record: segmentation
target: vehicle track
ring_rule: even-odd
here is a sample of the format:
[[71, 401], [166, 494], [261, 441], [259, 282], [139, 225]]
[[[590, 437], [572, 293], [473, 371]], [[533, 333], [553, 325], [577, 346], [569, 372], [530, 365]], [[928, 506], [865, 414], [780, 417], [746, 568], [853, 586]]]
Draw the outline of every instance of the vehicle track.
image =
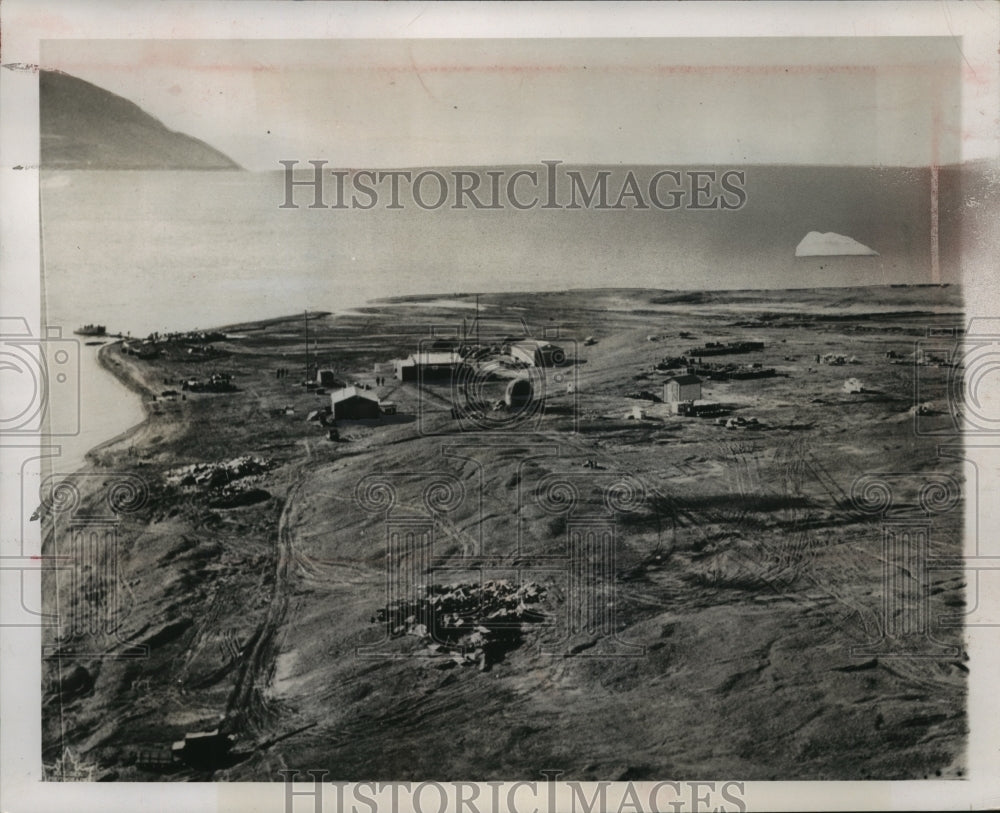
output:
[[241, 663], [234, 686], [226, 707], [226, 720], [233, 733], [244, 733], [257, 736], [263, 733], [272, 716], [272, 710], [266, 698], [266, 688], [274, 671], [277, 651], [277, 634], [287, 616], [289, 596], [288, 577], [293, 554], [293, 536], [288, 521], [296, 505], [296, 498], [304, 482], [304, 473], [300, 472], [296, 481], [287, 493], [278, 524], [275, 576], [267, 612], [253, 640], [253, 646]]

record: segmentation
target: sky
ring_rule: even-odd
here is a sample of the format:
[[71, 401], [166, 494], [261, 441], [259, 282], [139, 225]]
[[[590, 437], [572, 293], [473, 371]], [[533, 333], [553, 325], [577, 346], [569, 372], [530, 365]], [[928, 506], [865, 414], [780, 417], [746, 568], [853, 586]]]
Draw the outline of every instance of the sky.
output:
[[250, 170], [278, 170], [280, 160], [328, 160], [332, 166], [359, 168], [524, 164], [552, 158], [575, 164], [725, 165], [794, 164], [922, 166], [960, 161], [963, 62], [958, 40], [948, 37], [817, 38], [284, 40], [43, 40], [41, 67], [65, 71], [131, 100], [171, 128], [201, 138]]

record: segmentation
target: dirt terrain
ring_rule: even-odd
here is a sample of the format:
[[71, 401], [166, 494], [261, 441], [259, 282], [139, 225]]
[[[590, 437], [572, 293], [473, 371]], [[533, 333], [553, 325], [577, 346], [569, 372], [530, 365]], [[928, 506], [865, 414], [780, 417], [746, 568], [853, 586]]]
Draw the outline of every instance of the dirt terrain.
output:
[[[143, 482], [141, 499], [117, 516], [118, 554], [52, 575], [46, 592], [64, 624], [44, 671], [43, 757], [52, 779], [74, 778], [74, 771], [109, 780], [280, 780], [279, 769], [327, 769], [329, 780], [530, 779], [559, 768], [567, 779], [896, 779], [963, 775], [968, 664], [960, 628], [939, 623], [965, 606], [965, 580], [960, 570], [927, 570], [923, 647], [901, 657], [897, 640], [878, 641], [900, 611], [883, 609], [884, 524], [930, 524], [929, 555], [954, 558], [962, 552], [961, 496], [930, 508], [922, 487], [942, 475], [962, 480], [958, 462], [937, 456], [942, 433], [953, 442], [948, 364], [914, 364], [916, 343], [962, 322], [959, 288], [896, 287], [702, 293], [619, 290], [481, 296], [478, 327], [473, 296], [405, 298], [338, 315], [309, 315], [310, 359], [397, 406], [381, 421], [338, 421], [336, 440], [306, 415], [329, 404], [329, 396], [302, 387], [306, 357], [303, 316], [226, 327], [210, 352], [139, 360], [114, 343], [102, 349], [103, 362], [147, 399], [147, 422], [92, 452], [79, 503], [93, 509], [120, 474]], [[448, 382], [400, 382], [374, 367], [451, 336], [473, 343], [487, 345], [528, 332], [564, 347], [569, 364], [534, 372], [545, 406], [525, 414], [465, 412], [468, 392]], [[703, 359], [774, 368], [773, 378], [705, 382], [703, 398], [726, 406], [723, 419], [672, 415], [667, 404], [628, 396], [661, 393], [675, 371], [655, 366], [698, 345], [745, 340], [763, 341], [764, 350]], [[218, 727], [233, 745], [206, 763], [167, 759], [171, 742]], [[72, 516], [42, 499], [47, 554], [73, 556]], [[891, 480], [892, 504], [879, 513], [857, 497], [865, 475]], [[91, 627], [70, 635], [69, 622], [107, 598], [113, 634]], [[228, 373], [236, 391], [184, 392], [176, 381]], [[395, 560], [388, 541], [397, 532], [428, 543]], [[828, 352], [845, 356], [846, 364], [816, 363]], [[462, 601], [467, 617], [447, 616], [447, 606]], [[483, 385], [502, 398], [504, 378]], [[863, 392], [845, 392], [848, 378], [860, 380]]]

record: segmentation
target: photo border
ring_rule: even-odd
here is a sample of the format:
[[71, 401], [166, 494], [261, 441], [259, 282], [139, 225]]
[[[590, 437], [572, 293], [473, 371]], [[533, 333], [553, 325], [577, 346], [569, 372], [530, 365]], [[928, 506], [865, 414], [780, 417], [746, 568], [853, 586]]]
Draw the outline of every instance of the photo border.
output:
[[[5, 0], [0, 10], [3, 27], [3, 64], [0, 81], [4, 114], [0, 122], [0, 270], [0, 305], [4, 316], [24, 318], [35, 336], [42, 330], [38, 197], [39, 148], [37, 70], [40, 41], [46, 39], [175, 38], [194, 39], [519, 37], [771, 37], [959, 36], [965, 68], [963, 83], [963, 137], [990, 145], [996, 159], [1000, 74], [996, 45], [1000, 37], [1000, 5], [945, 2], [861, 2], [648, 4], [644, 3], [539, 3], [514, 7], [499, 3], [348, 3], [241, 2], [165, 3]], [[11, 811], [204, 810], [285, 813], [287, 798], [283, 783], [42, 783], [41, 778], [41, 629], [3, 626], [19, 608], [20, 596], [0, 590], [0, 808]], [[994, 808], [1000, 800], [1000, 775], [995, 761], [1000, 735], [993, 723], [1000, 712], [1000, 695], [993, 687], [1000, 663], [997, 628], [970, 628], [966, 632], [970, 657], [968, 779], [894, 782], [746, 782], [743, 797], [749, 810]], [[42, 454], [58, 445], [58, 438], [0, 438], [2, 555], [39, 557], [38, 525], [29, 525], [27, 538], [22, 538], [19, 471], [30, 487], [40, 485]], [[988, 318], [999, 313], [995, 281], [984, 273], [962, 278], [968, 318]], [[980, 517], [966, 516], [966, 546], [989, 540], [991, 529], [1000, 527], [999, 508], [982, 499]], [[971, 446], [966, 452], [984, 474], [981, 489], [991, 495], [1000, 456], [993, 446]], [[294, 809], [313, 810], [311, 799], [302, 797]], [[308, 794], [312, 783], [302, 782], [295, 788]], [[1000, 596], [982, 597], [995, 609]], [[571, 799], [560, 790], [559, 809]], [[40, 606], [37, 593], [26, 600]]]

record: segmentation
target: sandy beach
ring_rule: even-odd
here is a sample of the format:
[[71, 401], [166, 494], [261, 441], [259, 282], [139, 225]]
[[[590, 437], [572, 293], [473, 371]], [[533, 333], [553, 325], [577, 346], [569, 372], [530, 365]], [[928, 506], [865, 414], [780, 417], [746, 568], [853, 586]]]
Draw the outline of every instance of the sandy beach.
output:
[[109, 447], [129, 441], [141, 441], [140, 432], [153, 415], [152, 399], [156, 394], [149, 368], [120, 353], [121, 342], [117, 341], [102, 346], [98, 352], [98, 361], [102, 368], [111, 374], [120, 385], [141, 399], [145, 416], [142, 422], [132, 425], [120, 433], [92, 447], [87, 453], [87, 457], [91, 460], [103, 450]]

